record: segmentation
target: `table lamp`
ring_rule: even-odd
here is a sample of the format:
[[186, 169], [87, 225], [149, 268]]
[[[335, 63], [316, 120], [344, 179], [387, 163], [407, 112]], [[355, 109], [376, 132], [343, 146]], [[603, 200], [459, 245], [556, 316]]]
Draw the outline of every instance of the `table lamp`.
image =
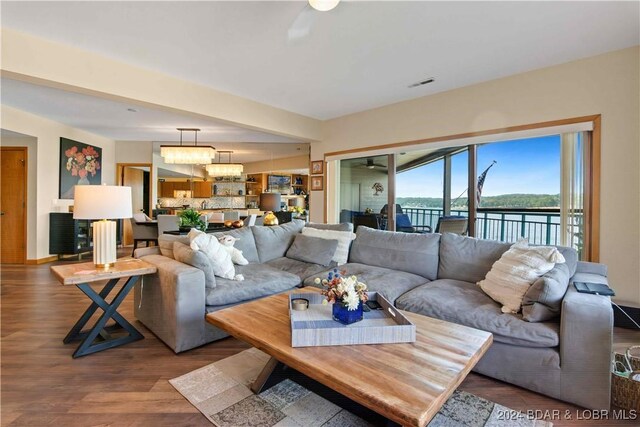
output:
[[93, 260], [96, 267], [106, 269], [112, 266], [117, 257], [116, 236], [116, 222], [111, 219], [132, 218], [132, 198], [131, 187], [100, 185], [79, 185], [75, 187], [74, 204], [74, 219], [100, 220], [92, 223], [93, 231]]

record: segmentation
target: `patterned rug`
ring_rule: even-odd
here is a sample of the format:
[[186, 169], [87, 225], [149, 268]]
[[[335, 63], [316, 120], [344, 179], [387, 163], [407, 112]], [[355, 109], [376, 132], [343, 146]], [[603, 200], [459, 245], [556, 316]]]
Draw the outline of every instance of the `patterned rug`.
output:
[[[339, 407], [290, 380], [286, 380], [266, 390], [258, 395], [254, 395], [249, 388], [269, 359], [268, 355], [256, 349], [250, 349], [169, 381], [171, 385], [215, 425], [219, 427], [352, 427], [371, 426], [368, 422]], [[456, 391], [449, 399], [430, 423], [430, 427], [459, 426], [480, 427], [521, 426], [550, 427], [551, 423], [527, 419], [523, 416], [515, 420], [513, 410], [463, 391]], [[508, 414], [508, 421], [500, 421], [501, 414]]]

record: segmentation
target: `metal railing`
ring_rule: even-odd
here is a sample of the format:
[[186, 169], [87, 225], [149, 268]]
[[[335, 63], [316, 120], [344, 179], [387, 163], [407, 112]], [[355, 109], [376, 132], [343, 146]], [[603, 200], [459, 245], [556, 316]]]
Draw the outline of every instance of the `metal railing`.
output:
[[[479, 208], [477, 212], [476, 225], [476, 236], [480, 238], [510, 242], [514, 242], [524, 236], [531, 244], [546, 245], [553, 245], [560, 244], [560, 209], [525, 209], [519, 208], [515, 209]], [[428, 225], [435, 231], [439, 219], [443, 214], [443, 210], [435, 208], [425, 208], [403, 207], [403, 212], [408, 215], [413, 225]], [[464, 210], [451, 210], [451, 215], [468, 216], [468, 212]]]

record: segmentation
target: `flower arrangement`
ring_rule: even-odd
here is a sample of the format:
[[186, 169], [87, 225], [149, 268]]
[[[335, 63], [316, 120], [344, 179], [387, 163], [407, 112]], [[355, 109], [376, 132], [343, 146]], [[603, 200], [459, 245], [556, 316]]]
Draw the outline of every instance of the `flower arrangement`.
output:
[[347, 276], [345, 271], [339, 272], [336, 268], [331, 272], [329, 272], [327, 279], [316, 278], [314, 282], [318, 285], [322, 284], [325, 288], [321, 293], [327, 297], [322, 304], [333, 303], [331, 304], [339, 303], [350, 311], [354, 311], [360, 306], [360, 302], [365, 303], [368, 299], [366, 284], [358, 281], [357, 276]]
[[306, 213], [305, 208], [301, 206], [290, 206], [288, 210], [291, 212], [295, 213], [299, 215], [302, 215]]
[[66, 170], [71, 172], [71, 176], [78, 176], [82, 179], [86, 178], [88, 174], [95, 176], [100, 167], [100, 163], [98, 160], [99, 154], [92, 146], [88, 146], [79, 151], [77, 145], [65, 150], [65, 156], [67, 157]]
[[182, 211], [178, 214], [180, 221], [180, 226], [185, 227], [193, 227], [202, 231], [206, 231], [207, 225], [201, 218], [201, 214], [196, 209], [190, 208]]

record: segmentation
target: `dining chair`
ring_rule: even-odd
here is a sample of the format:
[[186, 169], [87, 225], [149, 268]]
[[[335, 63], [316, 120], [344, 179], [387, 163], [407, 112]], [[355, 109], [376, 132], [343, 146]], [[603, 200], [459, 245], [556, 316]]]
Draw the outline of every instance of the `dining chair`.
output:
[[444, 233], [452, 233], [462, 235], [466, 235], [467, 231], [468, 221], [468, 217], [456, 216], [444, 216], [439, 218], [436, 228], [435, 232], [443, 234]]
[[132, 255], [133, 257], [133, 252], [137, 249], [138, 243], [142, 242], [146, 242], [147, 247], [153, 242], [157, 247], [158, 243], [158, 226], [156, 222], [145, 224], [148, 221], [142, 221], [138, 222], [135, 218], [129, 218], [132, 229], [133, 238], [133, 242], [134, 240]]
[[158, 236], [163, 235], [167, 231], [179, 231], [179, 219], [177, 215], [157, 215], [157, 222]]
[[257, 214], [252, 214], [248, 216], [245, 221], [245, 226], [252, 226], [256, 225], [256, 220], [258, 216]]
[[224, 212], [223, 215], [224, 219], [223, 222], [229, 220], [235, 221], [240, 219], [240, 216], [238, 211], [226, 211], [228, 212]]
[[212, 223], [223, 223], [225, 219], [224, 214], [223, 212], [214, 212], [210, 214], [209, 218], [209, 222]]

